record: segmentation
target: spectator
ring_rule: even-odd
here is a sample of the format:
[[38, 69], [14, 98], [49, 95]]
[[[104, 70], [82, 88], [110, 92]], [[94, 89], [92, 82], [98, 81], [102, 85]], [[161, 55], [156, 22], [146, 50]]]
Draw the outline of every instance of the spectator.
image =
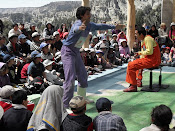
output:
[[116, 65], [120, 65], [121, 67], [122, 63], [122, 62], [120, 54], [119, 47], [118, 43], [114, 43], [114, 51], [116, 59]]
[[61, 73], [55, 72], [57, 71], [52, 69], [52, 64], [55, 62], [48, 59], [47, 59], [43, 61], [43, 64], [45, 68], [45, 69], [44, 73], [45, 71], [47, 81], [51, 82], [51, 86], [53, 84], [54, 85], [58, 85], [62, 86], [63, 85], [63, 81], [59, 78], [60, 74]]
[[16, 84], [21, 84], [20, 78], [16, 75], [15, 68], [16, 70], [15, 61], [18, 60], [14, 58], [16, 57], [11, 56], [8, 54], [4, 56], [3, 59], [4, 62], [7, 63], [7, 64], [9, 71], [8, 75], [10, 79], [11, 84], [14, 86], [18, 85]]
[[165, 49], [165, 53], [164, 51], [162, 59], [164, 64], [169, 64], [169, 57], [170, 49], [171, 48], [167, 47]]
[[114, 130], [119, 131], [125, 131], [127, 130], [124, 123], [122, 118], [117, 115], [113, 114], [112, 113], [112, 106], [110, 106], [114, 103], [113, 102], [106, 98], [99, 98], [96, 103], [96, 108], [99, 114], [99, 115], [94, 118], [93, 122], [95, 131], [110, 131]]
[[21, 23], [20, 22], [19, 29], [23, 35], [24, 34], [26, 37], [28, 34], [28, 33], [26, 29], [25, 30], [24, 25], [25, 24]]
[[26, 59], [26, 63], [23, 67], [21, 71], [21, 77], [20, 81], [23, 83], [26, 83], [27, 81], [28, 76], [27, 73], [28, 67], [32, 61], [30, 57], [27, 57]]
[[53, 34], [55, 30], [54, 27], [51, 23], [47, 23], [46, 26], [46, 27], [43, 31], [43, 37], [48, 36], [54, 35]]
[[60, 33], [60, 38], [63, 39], [63, 34], [66, 32], [68, 32], [68, 29], [66, 28], [66, 24], [63, 24], [62, 22], [60, 29], [58, 29], [59, 35]]
[[170, 43], [169, 47], [171, 48], [173, 45], [174, 43], [175, 45], [175, 22], [172, 22], [170, 26], [171, 26], [171, 28], [169, 32], [169, 37], [170, 41], [169, 45]]
[[60, 86], [56, 85], [51, 85], [43, 92], [41, 97], [35, 110], [30, 120], [28, 125], [28, 129], [27, 131], [35, 130], [42, 131], [60, 131], [60, 127], [62, 122], [65, 118], [67, 115], [67, 113], [63, 105], [62, 98], [63, 94], [63, 90]]
[[113, 46], [110, 46], [109, 49], [107, 57], [110, 63], [115, 64], [116, 64], [116, 59], [115, 54], [113, 50], [114, 50]]
[[43, 82], [47, 83], [47, 81], [46, 76], [44, 71], [45, 71], [44, 65], [40, 62], [41, 60], [41, 54], [39, 52], [35, 51], [34, 50], [31, 54], [32, 61], [28, 67], [28, 68], [27, 72], [30, 84], [34, 84], [32, 83], [35, 82], [36, 79], [40, 79], [42, 84], [43, 84]]
[[118, 45], [121, 45], [119, 48], [121, 59], [122, 57], [122, 62], [123, 60], [126, 64], [127, 63], [130, 57], [130, 54], [129, 47], [128, 47], [126, 39], [120, 39], [119, 43], [121, 43]]
[[149, 33], [150, 27], [149, 26], [145, 26], [146, 34], [147, 36]]
[[6, 64], [2, 62], [0, 62], [0, 87], [2, 87], [6, 85], [11, 85], [10, 79], [8, 75], [9, 71], [7, 64]]
[[7, 45], [8, 52], [12, 55], [19, 56], [21, 56], [20, 49], [20, 45], [18, 43], [18, 36], [16, 34], [12, 33], [10, 33], [8, 37], [9, 39], [9, 43]]
[[127, 39], [125, 33], [123, 31], [121, 32], [117, 35], [117, 42], [119, 45], [120, 46], [119, 40], [122, 39], [126, 39], [127, 42]]
[[15, 92], [14, 92], [12, 96], [12, 101], [13, 105], [12, 105], [13, 107], [7, 110], [4, 114], [0, 122], [1, 131], [26, 131], [27, 127], [29, 121], [31, 116], [32, 116], [32, 112], [28, 110], [27, 109], [28, 100], [27, 102], [27, 96], [26, 92], [22, 91], [24, 90], [20, 90]]
[[97, 61], [96, 52], [94, 48], [91, 48], [89, 53], [90, 55], [90, 61], [89, 66], [91, 67], [95, 67], [96, 64], [97, 66]]
[[167, 45], [168, 40], [167, 42], [168, 38], [168, 30], [165, 23], [161, 23], [160, 28], [158, 30], [159, 35], [158, 42], [160, 47], [162, 47], [160, 46], [164, 44]]
[[4, 25], [1, 19], [0, 21], [0, 34], [3, 34]]
[[151, 125], [140, 130], [141, 131], [174, 131], [174, 129], [170, 129], [169, 127], [169, 123], [170, 124], [173, 117], [173, 114], [170, 108], [165, 105], [158, 105], [160, 106], [156, 106], [152, 111], [151, 116], [151, 121], [152, 119], [151, 123], [152, 123]]
[[18, 36], [19, 44], [20, 42], [20, 46], [21, 50], [20, 48], [20, 54], [21, 52], [23, 57], [26, 57], [31, 53], [30, 48], [30, 44], [29, 46], [27, 42], [26, 44], [26, 36], [23, 34], [22, 34]]
[[52, 53], [49, 52], [49, 48], [47, 47], [50, 45], [44, 42], [42, 42], [40, 46], [41, 54], [42, 61], [47, 60], [45, 59], [53, 60], [54, 58], [52, 54]]
[[112, 37], [112, 41], [111, 39], [110, 43], [113, 47], [114, 43], [118, 43], [117, 40], [117, 34], [113, 34]]
[[152, 25], [150, 30], [149, 30], [148, 34], [154, 38], [155, 39], [159, 36], [158, 31], [159, 30], [157, 30], [155, 25]]
[[18, 89], [13, 87], [9, 85], [6, 85], [2, 87], [0, 93], [0, 107], [1, 105], [4, 111], [5, 112], [12, 107], [12, 96], [14, 92], [18, 90]]
[[54, 39], [55, 38], [54, 48], [55, 46], [56, 50], [61, 51], [61, 48], [63, 44], [61, 41], [61, 39], [58, 31], [55, 31], [53, 34]]
[[15, 25], [14, 23], [12, 27], [14, 27], [9, 31], [8, 36], [10, 36], [12, 34], [16, 34], [14, 35], [18, 36], [22, 33], [21, 32], [18, 27], [18, 24], [15, 23]]
[[3, 60], [2, 60], [4, 55], [8, 53], [8, 50], [5, 44], [5, 40], [6, 41], [4, 36], [0, 34], [0, 59], [1, 63]]
[[70, 107], [73, 113], [68, 115], [67, 115], [62, 124], [61, 129], [63, 131], [93, 131], [93, 126], [92, 119], [85, 114], [86, 110], [86, 103], [88, 102], [86, 102], [84, 97], [80, 96], [76, 96], [72, 98], [69, 103], [69, 107]]
[[167, 62], [170, 62], [172, 67], [175, 67], [175, 46], [174, 44], [170, 51], [169, 56], [169, 61]]
[[40, 34], [38, 32], [34, 32], [32, 35], [32, 42], [30, 46], [30, 50], [33, 51], [35, 50], [40, 51], [40, 43], [41, 45], [40, 38]]

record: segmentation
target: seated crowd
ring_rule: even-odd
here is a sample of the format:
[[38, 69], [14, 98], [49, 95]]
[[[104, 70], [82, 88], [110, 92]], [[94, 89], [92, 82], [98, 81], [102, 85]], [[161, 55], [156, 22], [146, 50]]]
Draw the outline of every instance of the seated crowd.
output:
[[[64, 69], [61, 60], [61, 53], [62, 41], [66, 40], [69, 31], [64, 23], [57, 31], [51, 23], [47, 23], [45, 28], [42, 33], [37, 32], [35, 25], [31, 25], [29, 32], [24, 28], [24, 24], [14, 24], [12, 29], [8, 32], [8, 41], [4, 35], [0, 34], [0, 105], [3, 109], [2, 111], [0, 107], [1, 114], [3, 111], [4, 113], [0, 121], [0, 130], [5, 131], [24, 131], [26, 130], [31, 131], [35, 130], [42, 131], [50, 131], [54, 130], [69, 131], [71, 130], [76, 131], [90, 131], [94, 130], [99, 131], [115, 130], [120, 131], [127, 131], [126, 127], [122, 118], [112, 113], [112, 104], [114, 103], [106, 98], [99, 98], [96, 103], [96, 108], [99, 114], [93, 120], [85, 114], [87, 101], [83, 97], [79, 96], [73, 97], [69, 104], [72, 113], [68, 114], [63, 105], [62, 101], [63, 91], [62, 87], [64, 80]], [[140, 42], [136, 39], [132, 50], [129, 49], [126, 36], [124, 32], [119, 30], [113, 30], [111, 31], [108, 30], [104, 31], [91, 32], [89, 35], [89, 48], [80, 48], [80, 53], [85, 66], [87, 70], [87, 74], [90, 75], [101, 72], [107, 69], [115, 68], [134, 59], [134, 52], [138, 52], [140, 49]], [[159, 43], [162, 55], [162, 63], [172, 66], [175, 66], [175, 23], [171, 22], [169, 33], [164, 23], [161, 24], [160, 29], [157, 30], [154, 24], [149, 31], [149, 26], [145, 26], [145, 30], [147, 31], [147, 35], [151, 35]], [[161, 105], [154, 108], [151, 115], [152, 119], [152, 125], [141, 130], [142, 131], [150, 131], [147, 129], [159, 129], [162, 131], [168, 131], [172, 116], [171, 110], [166, 105]], [[27, 94], [32, 94], [34, 93], [42, 93], [42, 95], [35, 110], [32, 115], [34, 104], [27, 100]]]

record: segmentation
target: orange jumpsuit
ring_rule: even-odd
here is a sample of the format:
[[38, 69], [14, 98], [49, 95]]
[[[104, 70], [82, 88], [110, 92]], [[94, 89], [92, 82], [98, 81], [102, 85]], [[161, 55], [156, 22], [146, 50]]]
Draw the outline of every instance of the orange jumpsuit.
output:
[[143, 70], [145, 68], [151, 68], [159, 66], [161, 62], [161, 56], [159, 47], [157, 43], [151, 36], [147, 35], [144, 39], [141, 44], [141, 51], [137, 53], [142, 56], [139, 58], [141, 59], [137, 59], [133, 61], [128, 63], [126, 78], [126, 82], [127, 82], [133, 85], [137, 85], [137, 81], [136, 78], [138, 79], [142, 79], [142, 70], [139, 74], [139, 69]]

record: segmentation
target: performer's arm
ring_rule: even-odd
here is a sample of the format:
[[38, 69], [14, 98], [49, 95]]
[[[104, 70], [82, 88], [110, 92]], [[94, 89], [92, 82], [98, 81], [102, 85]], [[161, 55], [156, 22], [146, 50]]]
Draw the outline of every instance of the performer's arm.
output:
[[153, 53], [153, 48], [154, 42], [151, 38], [147, 38], [146, 40], [145, 38], [145, 43], [146, 49], [144, 52], [143, 50], [138, 52], [139, 55], [144, 55], [144, 56], [148, 55], [152, 55]]

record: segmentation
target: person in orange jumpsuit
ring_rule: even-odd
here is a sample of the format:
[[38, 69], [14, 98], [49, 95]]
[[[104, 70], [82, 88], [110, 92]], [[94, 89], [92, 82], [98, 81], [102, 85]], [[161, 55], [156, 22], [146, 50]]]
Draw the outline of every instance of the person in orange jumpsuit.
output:
[[157, 43], [151, 36], [147, 35], [146, 34], [145, 27], [144, 29], [143, 27], [138, 30], [137, 35], [138, 40], [140, 40], [142, 41], [141, 46], [141, 51], [137, 52], [135, 55], [135, 56], [140, 55], [140, 59], [137, 59], [133, 61], [128, 63], [126, 78], [126, 82], [130, 83], [130, 86], [122, 91], [127, 92], [137, 92], [137, 86], [139, 86], [139, 88], [142, 84], [142, 70], [145, 68], [151, 68], [159, 66], [161, 62], [161, 56], [159, 47]]

